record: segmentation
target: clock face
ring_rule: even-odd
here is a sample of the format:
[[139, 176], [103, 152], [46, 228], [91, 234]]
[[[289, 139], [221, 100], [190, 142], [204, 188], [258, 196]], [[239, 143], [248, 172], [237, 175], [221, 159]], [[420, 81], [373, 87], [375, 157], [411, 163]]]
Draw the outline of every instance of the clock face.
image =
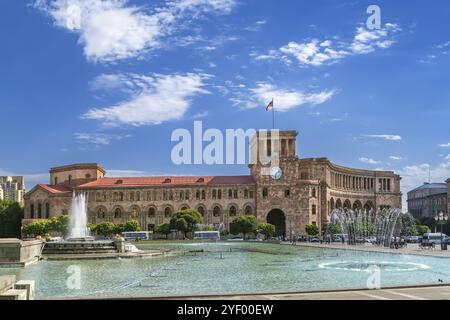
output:
[[277, 167], [273, 167], [270, 172], [271, 174], [272, 179], [277, 180], [281, 179], [283, 173], [282, 172], [281, 168]]

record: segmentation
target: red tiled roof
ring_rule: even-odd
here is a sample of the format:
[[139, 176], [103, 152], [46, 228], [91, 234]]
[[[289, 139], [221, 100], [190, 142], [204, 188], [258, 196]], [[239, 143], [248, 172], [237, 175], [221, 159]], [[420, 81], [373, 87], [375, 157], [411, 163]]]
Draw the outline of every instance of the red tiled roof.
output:
[[130, 177], [104, 178], [88, 183], [76, 187], [80, 189], [91, 188], [126, 187], [155, 186], [189, 186], [198, 185], [203, 186], [225, 184], [251, 184], [255, 182], [252, 176], [239, 176], [217, 177], [183, 177], [177, 176], [175, 177]]
[[42, 184], [38, 184], [38, 186], [51, 193], [56, 194], [68, 193], [72, 193], [72, 188], [70, 187], [59, 185], [52, 185]]

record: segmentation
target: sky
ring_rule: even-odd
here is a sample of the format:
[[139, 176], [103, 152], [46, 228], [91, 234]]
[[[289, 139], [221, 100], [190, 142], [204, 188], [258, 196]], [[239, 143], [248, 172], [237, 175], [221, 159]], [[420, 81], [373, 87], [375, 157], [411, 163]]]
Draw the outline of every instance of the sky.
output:
[[[272, 127], [271, 113], [265, 111], [265, 106], [274, 98], [276, 128], [298, 131], [297, 153], [301, 157], [326, 157], [338, 164], [351, 167], [394, 171], [402, 176], [402, 192], [406, 192], [426, 181], [442, 182], [450, 177], [450, 91], [448, 87], [450, 82], [450, 4], [447, 0], [423, 1], [370, 1], [180, 0], [160, 1], [138, 0], [0, 0], [0, 111], [2, 132], [0, 174], [25, 175], [28, 189], [38, 182], [47, 183], [49, 167], [80, 162], [96, 162], [105, 167], [111, 176], [160, 175], [232, 175], [249, 174], [246, 165], [176, 165], [171, 162], [172, 132], [180, 127], [192, 131], [195, 120], [202, 121], [204, 129], [263, 129]], [[370, 29], [367, 24], [369, 4], [380, 7], [380, 28]]]

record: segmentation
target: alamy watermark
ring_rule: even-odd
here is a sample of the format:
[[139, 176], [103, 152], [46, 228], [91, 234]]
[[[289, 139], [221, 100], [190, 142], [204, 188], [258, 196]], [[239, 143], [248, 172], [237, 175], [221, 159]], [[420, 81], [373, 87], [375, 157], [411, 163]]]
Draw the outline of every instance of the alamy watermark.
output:
[[[237, 129], [226, 129], [225, 132], [215, 128], [210, 128], [204, 131], [203, 125], [202, 121], [194, 121], [193, 135], [189, 130], [181, 128], [174, 130], [171, 136], [171, 141], [178, 143], [172, 148], [171, 155], [171, 160], [176, 165], [232, 165], [259, 164], [273, 168], [279, 166], [280, 150], [280, 134], [279, 130], [275, 130]], [[269, 175], [269, 169], [265, 174]]]

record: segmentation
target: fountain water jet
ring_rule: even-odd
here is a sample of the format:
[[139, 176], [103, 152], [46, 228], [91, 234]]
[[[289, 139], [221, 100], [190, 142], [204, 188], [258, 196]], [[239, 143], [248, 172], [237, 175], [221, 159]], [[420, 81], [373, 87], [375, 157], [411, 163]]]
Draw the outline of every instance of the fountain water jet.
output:
[[90, 241], [94, 240], [93, 237], [90, 237], [88, 226], [87, 209], [87, 195], [84, 193], [78, 193], [78, 194], [74, 192], [70, 209], [70, 218], [68, 239], [71, 240], [86, 241]]
[[338, 208], [334, 210], [331, 214], [330, 222], [325, 233], [326, 239], [334, 234], [329, 226], [337, 225], [341, 228], [341, 233], [347, 235], [347, 244], [355, 244], [359, 241], [364, 241], [369, 238], [374, 239], [376, 245], [387, 247], [391, 247], [392, 243], [393, 237], [402, 237], [410, 235], [416, 235], [417, 233], [415, 222], [411, 214], [402, 212], [400, 209], [384, 209], [377, 212], [370, 210], [371, 211], [354, 210]]

